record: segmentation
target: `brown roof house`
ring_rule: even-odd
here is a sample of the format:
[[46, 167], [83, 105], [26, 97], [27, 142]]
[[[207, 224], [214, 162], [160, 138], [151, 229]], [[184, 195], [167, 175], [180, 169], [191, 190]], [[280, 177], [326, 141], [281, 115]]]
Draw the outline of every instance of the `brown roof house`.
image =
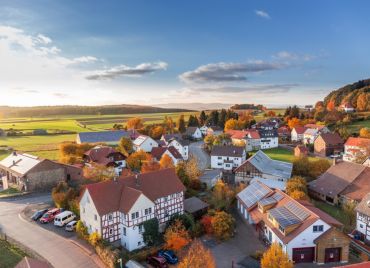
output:
[[362, 200], [357, 206], [355, 210], [356, 210], [356, 232], [361, 235], [360, 236], [360, 240], [364, 242], [368, 245], [370, 245], [370, 192], [366, 194], [366, 195]]
[[320, 156], [325, 157], [333, 155], [337, 155], [343, 152], [344, 146], [344, 142], [342, 138], [340, 137], [338, 133], [322, 133], [315, 139], [314, 144], [314, 153]]
[[174, 165], [177, 165], [179, 162], [184, 160], [182, 156], [177, 149], [173, 146], [168, 146], [170, 147], [154, 147], [151, 152], [151, 154], [156, 161], [160, 161], [163, 156], [166, 155], [170, 157]]
[[350, 241], [348, 237], [338, 230], [342, 228], [342, 224], [324, 212], [315, 207], [310, 202], [298, 202], [280, 190], [270, 188], [261, 182], [254, 182], [237, 194], [237, 208], [243, 219], [255, 227], [260, 236], [270, 243], [278, 243], [294, 263], [311, 263], [315, 262], [319, 264], [337, 262], [348, 262], [349, 248]]
[[336, 163], [334, 160], [335, 164], [331, 167], [317, 179], [309, 183], [308, 187], [310, 195], [316, 198], [336, 205], [345, 203], [349, 201], [354, 202], [360, 202], [367, 193], [370, 192], [370, 168], [359, 164], [344, 161]]
[[309, 151], [307, 147], [303, 145], [297, 145], [294, 150], [294, 156], [297, 157], [303, 157], [308, 155]]
[[121, 245], [130, 251], [140, 248], [145, 246], [142, 235], [144, 231], [144, 227], [143, 223], [148, 220], [156, 218], [158, 220], [160, 230], [163, 230], [165, 225], [174, 214], [184, 214], [184, 192], [186, 189], [176, 174], [175, 169], [164, 169], [143, 174], [138, 174], [117, 179], [87, 185], [80, 199], [80, 214], [81, 220], [87, 228], [89, 233], [96, 232], [104, 239], [111, 242], [120, 241]]
[[[68, 166], [46, 159], [24, 153], [19, 153], [14, 151], [14, 152], [4, 159], [0, 161], [0, 173], [2, 177], [3, 188], [6, 189], [11, 185], [16, 187], [23, 191], [41, 191], [50, 189], [56, 185], [59, 181], [65, 181], [72, 179], [74, 173], [69, 173], [70, 168]], [[76, 166], [73, 170], [77, 168]]]

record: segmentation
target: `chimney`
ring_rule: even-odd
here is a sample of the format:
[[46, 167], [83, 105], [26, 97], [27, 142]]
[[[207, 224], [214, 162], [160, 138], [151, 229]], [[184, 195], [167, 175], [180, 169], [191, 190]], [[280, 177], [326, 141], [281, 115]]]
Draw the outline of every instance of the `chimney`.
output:
[[135, 174], [135, 183], [137, 187], [140, 186], [139, 179], [139, 175], [137, 174]]
[[13, 156], [17, 156], [17, 152], [15, 151], [13, 151]]

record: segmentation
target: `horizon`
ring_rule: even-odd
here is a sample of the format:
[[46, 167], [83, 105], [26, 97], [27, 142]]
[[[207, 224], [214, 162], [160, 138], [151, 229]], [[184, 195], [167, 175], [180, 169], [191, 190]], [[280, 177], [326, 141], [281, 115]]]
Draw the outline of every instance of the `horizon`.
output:
[[305, 3], [290, 0], [282, 5], [276, 2], [254, 2], [236, 1], [232, 5], [225, 1], [191, 1], [176, 3], [141, 1], [136, 2], [104, 1], [77, 2], [73, 1], [40, 1], [33, 3], [23, 0], [16, 1], [4, 0], [0, 9], [0, 92], [5, 93], [0, 100], [0, 106], [22, 107], [67, 105], [92, 106], [129, 104], [159, 107], [166, 104], [181, 105], [196, 103], [204, 104], [253, 103], [275, 108], [293, 105], [304, 106], [321, 100], [330, 92], [343, 86], [369, 77], [370, 63], [365, 60], [370, 54], [367, 45], [370, 35], [366, 35], [370, 19], [367, 15], [370, 5], [367, 1], [357, 1], [355, 5], [346, 1], [312, 1]]

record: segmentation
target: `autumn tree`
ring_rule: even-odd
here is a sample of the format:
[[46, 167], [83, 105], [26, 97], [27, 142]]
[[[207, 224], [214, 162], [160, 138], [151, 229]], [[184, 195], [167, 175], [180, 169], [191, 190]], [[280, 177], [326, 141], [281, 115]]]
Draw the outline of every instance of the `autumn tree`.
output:
[[329, 111], [334, 111], [335, 109], [335, 104], [334, 100], [330, 100], [327, 104], [326, 110], [327, 109]]
[[356, 203], [348, 201], [348, 202], [343, 203], [342, 206], [343, 211], [346, 217], [345, 217], [347, 221], [349, 226], [353, 226], [356, 221], [356, 210], [355, 212]]
[[199, 178], [201, 174], [201, 172], [199, 168], [197, 159], [196, 158], [192, 156], [185, 162], [185, 170], [186, 174], [191, 182], [191, 180], [199, 180]]
[[154, 126], [150, 129], [149, 134], [149, 136], [155, 140], [159, 140], [164, 133], [164, 129], [163, 127], [158, 125], [159, 126]]
[[208, 150], [211, 151], [215, 140], [215, 136], [213, 135], [208, 135], [206, 136], [205, 136], [204, 140], [205, 146], [206, 144]]
[[140, 129], [144, 126], [143, 121], [143, 119], [139, 117], [135, 117], [130, 119], [129, 119], [126, 124], [127, 129]]
[[172, 168], [174, 167], [174, 164], [172, 159], [169, 155], [165, 154], [161, 157], [159, 164], [161, 169]]
[[179, 263], [178, 268], [206, 268], [204, 267], [211, 268], [215, 268], [216, 266], [215, 261], [212, 254], [208, 248], [207, 250], [199, 240], [195, 240], [191, 245], [186, 254], [182, 259], [183, 260]]
[[165, 244], [165, 248], [177, 251], [181, 249], [188, 244], [191, 240], [190, 236], [188, 232], [183, 225], [180, 220], [176, 219], [174, 223], [167, 228], [164, 235]]
[[52, 190], [52, 200], [53, 200], [56, 207], [60, 208], [69, 209], [69, 206], [70, 202], [78, 196], [78, 192], [73, 189], [74, 188], [69, 187], [67, 183], [62, 181], [57, 184]]
[[286, 193], [289, 195], [296, 191], [299, 191], [304, 193], [307, 194], [307, 184], [305, 179], [299, 176], [295, 176], [293, 177], [287, 181], [286, 186]]
[[309, 176], [313, 178], [317, 178], [318, 177], [329, 169], [331, 165], [330, 162], [326, 159], [321, 158], [311, 161], [309, 161]]
[[238, 120], [234, 119], [230, 119], [226, 121], [225, 124], [224, 130], [226, 131], [229, 130], [236, 130], [241, 129], [240, 122]]
[[119, 142], [119, 148], [120, 152], [126, 156], [128, 156], [131, 152], [132, 154], [133, 148], [133, 144], [130, 138], [128, 137], [122, 137]]
[[276, 115], [277, 114], [273, 111], [271, 110], [267, 112], [267, 116], [270, 117], [275, 117]]
[[152, 160], [151, 159], [151, 155], [141, 150], [131, 154], [126, 160], [128, 166], [131, 170], [135, 170], [137, 171], [141, 170], [141, 168], [144, 162]]
[[225, 183], [221, 180], [218, 180], [215, 185], [212, 191], [211, 196], [211, 203], [215, 209], [229, 209], [235, 197], [235, 191], [229, 185]]
[[318, 101], [317, 103], [316, 101], [315, 108], [316, 112], [319, 111], [323, 111], [325, 108], [323, 101]]
[[175, 123], [175, 121], [174, 123], [172, 117], [169, 117], [165, 116], [163, 121], [163, 125], [165, 129], [166, 133], [170, 133], [170, 134], [174, 133]]
[[293, 264], [289, 259], [289, 257], [287, 253], [283, 251], [282, 247], [278, 244], [276, 243], [272, 243], [269, 249], [264, 253], [262, 258], [261, 261], [261, 268], [293, 268]]
[[290, 193], [290, 197], [291, 197], [296, 200], [309, 200], [309, 199], [308, 195], [304, 192], [299, 190], [294, 190], [294, 191]]
[[64, 142], [59, 145], [60, 158], [60, 162], [67, 164], [74, 164], [80, 162], [82, 162], [82, 158], [85, 152], [94, 147], [94, 144], [91, 144], [87, 143], [77, 144], [73, 142]]
[[366, 138], [370, 139], [370, 129], [365, 127], [363, 128], [361, 128], [359, 132], [360, 137], [365, 138]]
[[295, 117], [288, 120], [288, 126], [291, 130], [292, 129], [296, 127], [301, 126], [303, 125], [300, 119], [299, 119]]
[[365, 92], [364, 92], [360, 94], [357, 99], [357, 110], [362, 111], [366, 111], [370, 109], [370, 94]]
[[217, 211], [213, 217], [211, 223], [212, 223], [212, 227], [213, 233], [216, 238], [220, 240], [225, 240], [230, 238], [233, 234], [235, 226], [235, 221], [233, 217], [229, 214], [223, 211]]
[[103, 165], [93, 163], [89, 166], [85, 166], [83, 169], [84, 178], [94, 181], [104, 181], [113, 179], [115, 175], [115, 171], [113, 167], [107, 167]]
[[147, 173], [156, 171], [160, 170], [161, 167], [159, 163], [156, 161], [152, 159], [149, 160], [145, 161], [144, 161], [141, 167], [141, 173]]
[[186, 131], [186, 127], [184, 115], [180, 115], [178, 119], [178, 124], [177, 122], [178, 130], [180, 133], [184, 133]]

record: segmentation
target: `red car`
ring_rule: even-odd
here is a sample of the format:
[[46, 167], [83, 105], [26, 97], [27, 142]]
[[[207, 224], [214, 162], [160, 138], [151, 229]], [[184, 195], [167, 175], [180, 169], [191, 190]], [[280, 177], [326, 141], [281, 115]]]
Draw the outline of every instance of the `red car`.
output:
[[59, 208], [55, 208], [53, 209], [52, 209], [47, 212], [40, 218], [40, 222], [43, 223], [48, 223], [53, 221], [56, 215], [58, 215], [61, 211], [61, 209]]
[[147, 259], [147, 263], [152, 265], [153, 267], [158, 268], [167, 268], [169, 267], [165, 258], [157, 256], [149, 256]]

